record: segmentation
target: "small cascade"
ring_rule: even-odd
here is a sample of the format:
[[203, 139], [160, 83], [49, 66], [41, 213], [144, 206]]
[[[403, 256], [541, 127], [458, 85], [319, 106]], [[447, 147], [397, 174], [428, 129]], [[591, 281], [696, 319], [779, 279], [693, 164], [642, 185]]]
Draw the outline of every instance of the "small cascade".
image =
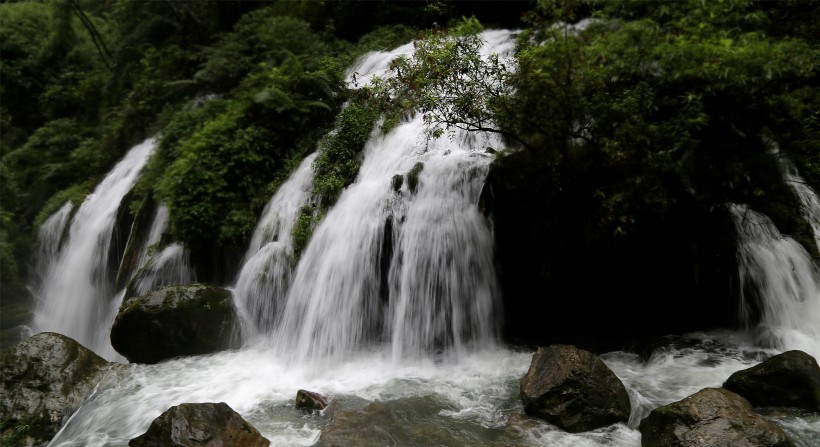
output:
[[275, 317], [279, 311], [280, 303], [288, 289], [292, 272], [293, 241], [292, 237], [293, 229], [301, 208], [309, 204], [313, 178], [312, 164], [318, 153], [313, 153], [304, 159], [288, 180], [284, 182], [267, 204], [255, 229], [240, 272], [233, 288], [234, 300], [243, 319], [243, 337], [247, 340], [272, 331]]
[[161, 242], [163, 233], [168, 229], [169, 210], [165, 204], [159, 204], [156, 209], [148, 235], [140, 250], [140, 256], [137, 265], [140, 266], [144, 266], [151, 254], [151, 248]]
[[194, 269], [191, 267], [187, 253], [182, 245], [178, 243], [173, 243], [159, 249], [163, 236], [168, 226], [169, 210], [165, 204], [158, 204], [149, 230], [145, 240], [141, 242], [138, 260], [138, 270], [131, 276], [128, 286], [128, 296], [139, 296], [168, 285], [185, 285], [193, 283], [196, 279]]
[[49, 266], [42, 283], [36, 291], [37, 302], [32, 327], [34, 332], [53, 331], [69, 336], [106, 358], [113, 359], [118, 357], [110, 344], [108, 336], [119, 302], [114, 299], [113, 280], [109, 271], [109, 249], [118, 208], [123, 198], [134, 185], [156, 144], [156, 138], [149, 138], [131, 149], [86, 199], [77, 211], [70, 225], [67, 239], [51, 259], [37, 262]]
[[64, 204], [60, 209], [49, 217], [40, 227], [38, 233], [38, 249], [36, 257], [36, 262], [34, 284], [35, 290], [41, 288], [47, 276], [52, 264], [56, 259], [62, 242], [71, 212], [74, 208], [73, 204], [69, 201]]
[[161, 251], [150, 256], [133, 280], [133, 288], [130, 296], [140, 296], [168, 285], [186, 285], [195, 282], [195, 275], [183, 246], [176, 242], [167, 246]]
[[[341, 359], [374, 344], [389, 344], [394, 360], [441, 352], [457, 355], [476, 343], [488, 347], [496, 337], [498, 290], [492, 259], [493, 241], [490, 223], [478, 212], [477, 201], [492, 158], [485, 152], [487, 147], [504, 148], [503, 142], [494, 135], [455, 132], [446, 137], [426, 140], [424, 120], [419, 115], [384, 134], [375, 129], [364, 149], [364, 159], [357, 178], [345, 191], [314, 232], [301, 257], [273, 336], [273, 343], [285, 354], [300, 360]], [[348, 71], [348, 82], [355, 88], [375, 76], [386, 76], [390, 60], [412, 51], [412, 45], [404, 45], [391, 52], [370, 53]], [[482, 34], [485, 56], [496, 52], [502, 59], [512, 55], [514, 31], [487, 31]], [[393, 180], [399, 175], [403, 180], [398, 189]]]
[[748, 327], [757, 324], [755, 331], [759, 342], [765, 346], [781, 350], [800, 349], [816, 357], [820, 356], [820, 271], [805, 248], [794, 240], [781, 234], [769, 218], [742, 205], [732, 205], [731, 210], [733, 214], [739, 239], [738, 249], [739, 277], [741, 288], [741, 317]]

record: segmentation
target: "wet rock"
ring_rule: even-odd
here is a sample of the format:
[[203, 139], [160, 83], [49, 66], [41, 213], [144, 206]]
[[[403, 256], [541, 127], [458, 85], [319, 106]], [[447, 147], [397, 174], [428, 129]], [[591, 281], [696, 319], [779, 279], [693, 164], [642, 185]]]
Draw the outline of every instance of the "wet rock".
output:
[[752, 406], [741, 396], [722, 388], [707, 388], [687, 398], [653, 410], [648, 417], [641, 421], [639, 428], [642, 436], [641, 443], [642, 447], [664, 447], [668, 446], [689, 447], [725, 446], [748, 447], [794, 447], [793, 443], [780, 427], [754, 412]]
[[540, 348], [534, 355], [529, 370], [520, 383], [520, 394], [527, 415], [542, 419], [566, 431], [575, 433], [590, 430], [620, 422], [627, 423], [630, 413], [630, 401], [625, 387], [618, 377], [596, 356], [590, 352], [568, 345], [552, 345]]
[[728, 378], [723, 387], [744, 397], [755, 407], [792, 407], [820, 413], [820, 367], [814, 357], [802, 351], [792, 350], [774, 356], [753, 367], [736, 372]]
[[124, 302], [112, 327], [111, 336], [112, 346], [132, 363], [155, 363], [174, 357], [212, 353], [231, 348], [238, 327], [238, 320], [230, 291], [221, 288], [196, 284], [188, 286], [170, 286]]
[[407, 174], [407, 180], [408, 190], [413, 194], [415, 194], [417, 190], [419, 176], [424, 167], [424, 164], [418, 161], [411, 169]]
[[169, 408], [153, 421], [146, 433], [129, 441], [129, 447], [266, 447], [270, 445], [270, 441], [262, 436], [257, 429], [247, 422], [224, 402], [218, 403], [185, 403]]
[[329, 401], [326, 397], [314, 392], [301, 389], [297, 391], [295, 406], [298, 409], [308, 411], [321, 411], [328, 407]]
[[389, 406], [379, 402], [372, 402], [361, 410], [343, 410], [336, 413], [330, 423], [323, 429], [317, 446], [326, 447], [366, 447], [378, 445], [398, 445], [396, 435], [405, 431], [398, 423], [392, 410]]
[[74, 411], [91, 392], [110, 364], [94, 353], [70, 338], [56, 333], [44, 332], [33, 336], [4, 352], [0, 358], [0, 419], [2, 434], [0, 440], [3, 446], [27, 446], [44, 444], [51, 439]]
[[391, 182], [392, 188], [394, 192], [398, 192], [401, 188], [403, 184], [404, 180], [404, 177], [398, 174], [397, 174], [392, 177]]

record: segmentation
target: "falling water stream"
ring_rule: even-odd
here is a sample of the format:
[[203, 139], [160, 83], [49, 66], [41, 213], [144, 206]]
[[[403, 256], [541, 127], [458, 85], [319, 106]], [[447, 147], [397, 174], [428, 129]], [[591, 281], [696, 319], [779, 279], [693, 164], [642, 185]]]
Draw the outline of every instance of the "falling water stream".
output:
[[250, 244], [245, 256], [244, 262], [233, 289], [234, 298], [239, 312], [243, 320], [243, 335], [246, 340], [264, 340], [274, 328], [274, 316], [279, 314], [291, 281], [294, 250], [292, 236], [293, 229], [301, 209], [309, 204], [313, 178], [312, 164], [318, 153], [314, 153], [305, 158], [288, 180], [283, 183], [266, 206], [252, 236]]
[[[46, 269], [42, 274], [43, 280], [36, 292], [37, 304], [32, 325], [33, 332], [53, 331], [69, 336], [107, 359], [122, 359], [111, 346], [108, 333], [120, 303], [114, 299], [113, 280], [109, 265], [109, 255], [116, 215], [123, 197], [131, 190], [156, 144], [156, 138], [150, 138], [131, 149], [85, 200], [77, 211], [71, 223], [66, 241], [56, 251], [51, 248], [45, 259], [37, 263]], [[52, 236], [48, 235], [44, 244], [54, 248]]]
[[[515, 414], [524, 413], [518, 393], [519, 380], [528, 369], [533, 350], [498, 343], [499, 293], [493, 263], [493, 224], [478, 211], [478, 198], [492, 158], [486, 148], [504, 151], [504, 144], [490, 135], [458, 134], [437, 139], [426, 138], [420, 117], [408, 119], [385, 134], [375, 128], [364, 149], [360, 173], [314, 229], [310, 240], [295, 264], [291, 234], [301, 208], [310, 206], [313, 154], [304, 160], [269, 202], [257, 226], [243, 266], [231, 289], [245, 324], [245, 347], [212, 355], [174, 359], [154, 365], [131, 364], [115, 367], [51, 442], [52, 446], [123, 446], [146, 430], [152, 420], [171, 406], [186, 402], [225, 402], [261, 431], [276, 446], [321, 445], [319, 437], [330, 416], [303, 413], [293, 408], [296, 390], [307, 389], [334, 397], [340, 409], [358, 409], [376, 399], [389, 405], [396, 419], [389, 435], [400, 446], [640, 446], [639, 420], [654, 408], [683, 398], [703, 388], [719, 386], [734, 372], [752, 366], [767, 356], [789, 349], [802, 349], [816, 356], [820, 353], [820, 317], [817, 268], [806, 252], [778, 232], [766, 217], [735, 204], [741, 275], [758, 282], [762, 291], [753, 297], [761, 315], [761, 330], [710, 332], [671, 337], [647, 359], [627, 352], [610, 352], [600, 357], [625, 383], [633, 405], [630, 422], [572, 435], [545, 423], [516, 424]], [[47, 297], [38, 311], [37, 328], [66, 333], [101, 353], [93, 335], [82, 333], [97, 320], [84, 318], [82, 327], [60, 327], [53, 318], [65, 301]], [[413, 51], [410, 44], [389, 52], [370, 53], [350, 69], [350, 86], [362, 85], [374, 75], [385, 75], [390, 59]], [[820, 438], [820, 416], [780, 415], [772, 417], [803, 447], [815, 446]], [[71, 235], [44, 281], [45, 291], [62, 284], [59, 272], [76, 250], [75, 216]], [[486, 51], [509, 57], [515, 32], [485, 30]], [[180, 246], [168, 245], [169, 257], [185, 253]], [[59, 232], [48, 230], [51, 248]], [[46, 224], [59, 226], [60, 213]], [[86, 281], [82, 290], [97, 290]]]

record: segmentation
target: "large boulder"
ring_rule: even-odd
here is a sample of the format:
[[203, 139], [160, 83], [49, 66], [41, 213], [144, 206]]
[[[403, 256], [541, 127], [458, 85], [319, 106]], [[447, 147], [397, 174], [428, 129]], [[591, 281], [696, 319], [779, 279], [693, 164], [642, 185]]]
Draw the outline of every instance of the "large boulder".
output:
[[520, 382], [520, 393], [526, 414], [542, 419], [567, 431], [575, 433], [594, 429], [620, 422], [627, 423], [631, 408], [627, 391], [620, 379], [596, 356], [590, 352], [568, 345], [552, 345], [540, 348], [533, 356], [529, 370]]
[[109, 363], [72, 339], [57, 333], [44, 332], [32, 336], [4, 352], [0, 358], [0, 425], [2, 432], [2, 445], [10, 447], [40, 445], [49, 441], [91, 392], [102, 377]]
[[684, 399], [653, 410], [639, 425], [642, 447], [708, 447], [712, 446], [755, 447], [794, 447], [793, 443], [780, 427], [754, 412], [753, 407], [741, 396], [722, 388], [707, 388]]
[[270, 445], [270, 441], [261, 435], [256, 428], [251, 425], [224, 402], [218, 403], [185, 403], [169, 408], [154, 420], [146, 432], [128, 443], [129, 447], [266, 447]]
[[187, 286], [170, 286], [124, 302], [112, 327], [111, 336], [112, 346], [132, 363], [156, 363], [173, 357], [214, 353], [231, 347], [238, 329], [238, 319], [230, 291], [223, 288], [196, 284]]
[[792, 350], [773, 356], [753, 367], [736, 372], [728, 378], [723, 387], [744, 397], [755, 407], [792, 407], [820, 413], [820, 367], [814, 357], [802, 351]]

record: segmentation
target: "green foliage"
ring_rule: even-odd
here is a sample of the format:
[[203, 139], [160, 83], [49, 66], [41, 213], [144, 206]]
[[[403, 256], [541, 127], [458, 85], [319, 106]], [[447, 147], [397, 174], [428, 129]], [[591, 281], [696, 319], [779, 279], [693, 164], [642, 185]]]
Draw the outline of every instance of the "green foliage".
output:
[[372, 51], [389, 51], [399, 46], [411, 41], [419, 35], [420, 31], [418, 28], [401, 24], [381, 26], [366, 34], [359, 39], [356, 46], [356, 51], [362, 53]]
[[72, 202], [75, 212], [84, 201], [88, 194], [90, 194], [94, 185], [93, 182], [86, 182], [71, 186], [58, 192], [49, 198], [42, 207], [34, 220], [34, 228], [38, 228], [53, 214], [57, 211], [67, 202]]
[[316, 34], [312, 33], [308, 23], [293, 17], [272, 15], [268, 8], [255, 11], [245, 15], [237, 23], [233, 32], [225, 35], [217, 45], [206, 49], [203, 54], [207, 59], [200, 70], [195, 74], [195, 79], [219, 91], [223, 91], [235, 85], [259, 64], [264, 63], [271, 66], [277, 66], [296, 55], [304, 62], [314, 62], [317, 57], [326, 53], [327, 49]]
[[169, 125], [169, 132], [163, 139], [161, 155], [172, 162], [159, 181], [156, 191], [159, 198], [169, 204], [173, 232], [179, 239], [195, 247], [212, 240], [215, 234], [220, 244], [238, 250], [243, 247], [267, 198], [262, 194], [294, 153], [305, 153], [315, 142], [318, 134], [330, 123], [338, 101], [340, 81], [335, 73], [320, 70], [306, 71], [295, 57], [289, 57], [278, 67], [262, 66], [246, 77], [238, 89], [237, 98], [231, 101], [216, 100], [198, 110], [183, 110]]
[[[416, 54], [396, 60], [391, 67], [395, 77], [377, 81], [370, 87], [383, 106], [423, 113], [433, 137], [451, 128], [500, 132], [534, 153], [549, 173], [554, 190], [583, 187], [598, 202], [589, 224], [602, 239], [631, 233], [645, 216], [669, 213], [679, 200], [692, 196], [707, 209], [729, 202], [747, 202], [761, 209], [771, 202], [784, 201], [783, 194], [759, 186], [778, 178], [776, 165], [767, 152], [764, 137], [779, 141], [788, 153], [795, 154], [794, 139], [817, 148], [817, 140], [804, 135], [806, 121], [816, 106], [817, 51], [798, 38], [771, 39], [761, 32], [766, 16], [750, 1], [712, 2], [670, 2], [658, 7], [642, 2], [541, 1], [528, 18], [530, 26], [518, 39], [517, 63], [479, 56], [480, 40], [473, 32], [481, 28], [469, 19], [449, 33], [434, 29], [415, 43]], [[585, 29], [575, 30], [569, 25], [586, 12], [597, 17]], [[580, 186], [579, 174], [597, 179]]]
[[[3, 3], [0, 7], [0, 51], [4, 55], [0, 64], [0, 77], [4, 78], [0, 90], [6, 111], [13, 116], [12, 123], [15, 129], [27, 132], [48, 120], [69, 116], [88, 118], [87, 110], [93, 110], [100, 89], [99, 62], [95, 56], [93, 47], [80, 22], [73, 14], [67, 0], [61, 0], [45, 4], [33, 2]], [[71, 102], [80, 99], [81, 103]]]
[[293, 244], [293, 261], [298, 260], [300, 256], [307, 244], [316, 226], [321, 219], [322, 215], [317, 215], [316, 210], [311, 206], [306, 205], [300, 209], [292, 232]]
[[[47, 8], [40, 4], [23, 2], [0, 4], [0, 52], [4, 56], [0, 60], [0, 78], [4, 79], [0, 87], [0, 95], [3, 99], [4, 114], [13, 115], [12, 124], [23, 132], [28, 132], [42, 120], [36, 102], [31, 98], [37, 98], [47, 81], [43, 68], [45, 63], [39, 57], [48, 42], [48, 35], [42, 31], [50, 28], [50, 15]], [[7, 133], [8, 129], [3, 129], [3, 134]], [[10, 137], [4, 136], [3, 141]]]
[[386, 79], [375, 78], [369, 87], [371, 93], [385, 110], [397, 108], [404, 113], [421, 112], [432, 136], [439, 137], [449, 128], [454, 128], [475, 131], [504, 132], [500, 119], [507, 115], [504, 111], [513, 92], [510, 76], [515, 64], [514, 60], [502, 61], [496, 53], [484, 58], [479, 51], [484, 42], [477, 33], [483, 28], [475, 18], [463, 19], [449, 31], [436, 29], [426, 33], [414, 43], [415, 51], [412, 57], [399, 57], [390, 65], [394, 76]]
[[169, 205], [174, 233], [185, 241], [202, 242], [218, 234], [221, 243], [238, 244], [242, 241], [234, 239], [235, 234], [221, 234], [224, 220], [229, 216], [234, 220], [240, 220], [237, 214], [244, 210], [249, 211], [248, 186], [254, 187], [259, 180], [251, 175], [272, 169], [272, 161], [264, 154], [269, 150], [274, 137], [263, 129], [254, 127], [246, 129], [241, 126], [240, 120], [245, 111], [241, 106], [235, 105], [204, 125], [187, 138], [180, 141], [177, 151], [179, 156], [168, 168], [157, 186], [158, 197]]
[[65, 118], [48, 122], [34, 132], [25, 144], [7, 154], [4, 160], [16, 184], [27, 185], [25, 191], [20, 191], [25, 197], [20, 202], [18, 212], [26, 221], [30, 221], [38, 212], [47, 198], [55, 191], [65, 188], [77, 180], [71, 164], [71, 154], [80, 144], [85, 130], [74, 120]]
[[333, 132], [322, 142], [320, 152], [313, 164], [315, 174], [313, 192], [323, 207], [328, 208], [334, 204], [344, 188], [353, 183], [357, 174], [361, 163], [359, 156], [379, 117], [379, 110], [359, 102], [351, 102], [340, 114]]

